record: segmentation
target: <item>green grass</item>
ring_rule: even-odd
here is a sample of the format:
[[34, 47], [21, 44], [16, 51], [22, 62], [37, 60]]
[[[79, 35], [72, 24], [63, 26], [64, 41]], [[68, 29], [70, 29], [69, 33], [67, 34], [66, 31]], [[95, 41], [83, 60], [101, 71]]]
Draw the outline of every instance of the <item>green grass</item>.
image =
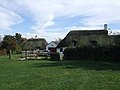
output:
[[18, 57], [14, 56], [13, 58], [15, 59], [9, 60], [8, 61], [8, 57], [3, 56], [1, 57], [0, 58], [0, 90], [120, 90], [120, 63], [110, 63], [102, 62], [82, 61], [57, 61], [37, 60], [17, 61], [16, 58]]

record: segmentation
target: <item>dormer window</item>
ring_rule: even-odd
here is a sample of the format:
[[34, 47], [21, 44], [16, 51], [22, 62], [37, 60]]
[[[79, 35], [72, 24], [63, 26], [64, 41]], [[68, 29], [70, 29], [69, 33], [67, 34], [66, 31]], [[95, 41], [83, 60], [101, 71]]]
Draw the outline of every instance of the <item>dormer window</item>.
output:
[[79, 43], [78, 42], [77, 40], [73, 40], [72, 43], [73, 46], [75, 46]]

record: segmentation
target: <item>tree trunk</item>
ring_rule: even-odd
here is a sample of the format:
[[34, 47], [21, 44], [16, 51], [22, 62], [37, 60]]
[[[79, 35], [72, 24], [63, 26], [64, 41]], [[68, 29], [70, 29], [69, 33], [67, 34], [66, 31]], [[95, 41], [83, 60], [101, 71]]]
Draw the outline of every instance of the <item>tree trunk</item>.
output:
[[8, 56], [9, 54], [9, 59], [11, 59], [11, 50], [9, 50]]

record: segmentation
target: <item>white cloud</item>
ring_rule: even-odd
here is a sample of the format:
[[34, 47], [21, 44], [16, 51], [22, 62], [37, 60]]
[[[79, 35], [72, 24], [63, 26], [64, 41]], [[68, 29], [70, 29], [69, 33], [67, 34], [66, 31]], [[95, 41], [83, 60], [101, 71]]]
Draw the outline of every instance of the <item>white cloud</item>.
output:
[[[60, 32], [58, 33], [56, 29], [56, 33], [51, 33], [45, 32], [46, 27], [48, 27], [54, 25], [55, 22], [53, 22], [54, 18], [64, 17], [69, 18], [77, 16], [88, 16], [87, 18], [83, 18], [82, 21], [82, 23], [86, 26], [84, 27], [77, 27], [74, 29], [99, 29], [102, 27], [98, 25], [103, 25], [105, 23], [110, 23], [119, 22], [120, 18], [120, 11], [119, 13], [120, 5], [120, 1], [118, 0], [114, 1], [114, 0], [80, 0], [71, 0], [67, 1], [61, 0], [36, 0], [32, 1], [28, 0], [24, 0], [27, 1], [24, 3], [30, 10], [33, 14], [34, 15], [34, 19], [36, 23], [32, 29], [34, 29], [36, 33], [37, 33], [41, 36], [44, 36], [49, 35], [49, 37], [52, 37], [65, 36], [60, 33]], [[72, 27], [69, 27], [69, 29], [71, 28], [72, 30]], [[65, 28], [61, 29], [64, 30]]]
[[[65, 27], [67, 27], [68, 31], [71, 29], [98, 29], [103, 28], [103, 27], [99, 25], [103, 25], [105, 23], [111, 24], [112, 23], [120, 23], [120, 11], [119, 13], [120, 7], [120, 1], [118, 0], [67, 0], [69, 1], [61, 0], [15, 0], [9, 1], [11, 0], [6, 0], [2, 1], [0, 0], [1, 3], [5, 2], [4, 3], [3, 5], [15, 11], [17, 9], [13, 8], [13, 5], [22, 13], [26, 11], [30, 14], [35, 24], [30, 28], [34, 30], [30, 33], [29, 31], [29, 34], [37, 34], [42, 37], [46, 37], [47, 36], [51, 37], [52, 40], [54, 37], [63, 36], [66, 34], [67, 30], [65, 33], [64, 30], [66, 30], [67, 29]], [[46, 28], [47, 30], [49, 26], [54, 26], [56, 22], [53, 20], [60, 17], [70, 18], [73, 17], [77, 17], [75, 16], [84, 17], [77, 20], [81, 20], [84, 25], [84, 27], [80, 26], [81, 27], [72, 26], [68, 27], [68, 26], [65, 26], [63, 29], [62, 27], [61, 32], [56, 32], [59, 31], [55, 28], [53, 28], [55, 32], [54, 33], [46, 32]], [[5, 23], [3, 25], [1, 24], [2, 26], [9, 27], [14, 24], [20, 20], [20, 16], [19, 16], [14, 13], [9, 16], [16, 16], [16, 19], [10, 17], [10, 20], [7, 19], [8, 15], [10, 14], [7, 14], [7, 16], [3, 15], [2, 15], [3, 17], [1, 18], [7, 18]], [[8, 2], [11, 2], [9, 5]], [[11, 21], [12, 22], [7, 22], [7, 21]], [[12, 24], [7, 24], [7, 23], [11, 23]], [[3, 12], [2, 14], [4, 14]], [[52, 29], [51, 31], [53, 31]], [[64, 35], [62, 35], [63, 33]]]
[[[45, 28], [48, 26], [45, 24], [49, 23], [49, 25], [53, 25], [54, 21], [53, 23], [54, 16], [55, 18], [57, 17], [64, 16], [68, 17], [68, 18], [82, 15], [85, 16], [91, 16], [88, 18], [84, 18], [84, 22], [83, 23], [87, 24], [85, 25], [92, 24], [96, 24], [110, 23], [117, 20], [120, 20], [120, 15], [119, 11], [120, 7], [120, 1], [118, 0], [114, 1], [114, 0], [82, 0], [75, 0], [77, 1], [71, 0], [67, 1], [61, 0], [29, 0], [16, 0], [18, 3], [24, 5], [26, 9], [27, 8], [33, 13], [34, 19], [36, 23], [35, 26], [40, 26], [41, 28]], [[53, 16], [52, 18], [51, 20], [51, 16]]]
[[0, 29], [10, 30], [10, 26], [11, 26], [18, 23], [22, 22], [23, 20], [20, 16], [15, 13], [4, 8], [0, 7]]

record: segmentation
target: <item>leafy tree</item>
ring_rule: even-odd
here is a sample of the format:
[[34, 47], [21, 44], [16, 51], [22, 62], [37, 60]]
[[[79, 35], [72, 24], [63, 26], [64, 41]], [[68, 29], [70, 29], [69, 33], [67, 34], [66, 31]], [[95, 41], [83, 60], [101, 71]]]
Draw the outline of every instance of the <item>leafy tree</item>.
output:
[[16, 33], [15, 36], [17, 44], [21, 44], [22, 40], [22, 36], [21, 38], [22, 35], [20, 33]]
[[20, 49], [22, 48], [21, 45], [22, 41], [22, 37], [20, 36], [23, 36], [19, 33], [17, 33], [15, 34], [16, 44], [16, 49], [17, 53], [22, 50]]
[[10, 35], [6, 35], [3, 39], [3, 40], [0, 45], [0, 46], [2, 49], [6, 49], [8, 51], [13, 51], [11, 52], [15, 51], [17, 53], [21, 53], [23, 45], [23, 42], [27, 40], [26, 39], [21, 37], [23, 36], [19, 33], [16, 33], [14, 36]]
[[20, 53], [22, 51], [23, 43], [23, 42], [27, 40], [21, 36], [23, 35], [19, 34], [21, 33], [17, 33], [15, 34], [16, 44], [16, 53]]
[[11, 57], [11, 52], [13, 52], [16, 48], [16, 40], [14, 36], [10, 35], [7, 35], [3, 38], [2, 45], [1, 47], [6, 49], [7, 51], [8, 56], [9, 54], [9, 60]]
[[0, 37], [0, 44], [2, 40], [1, 34]]
[[63, 39], [59, 38], [54, 41], [56, 44], [59, 44], [62, 40]]
[[15, 50], [16, 48], [16, 40], [14, 36], [10, 35], [6, 35], [3, 39], [2, 44], [3, 48], [6, 48], [6, 50]]

